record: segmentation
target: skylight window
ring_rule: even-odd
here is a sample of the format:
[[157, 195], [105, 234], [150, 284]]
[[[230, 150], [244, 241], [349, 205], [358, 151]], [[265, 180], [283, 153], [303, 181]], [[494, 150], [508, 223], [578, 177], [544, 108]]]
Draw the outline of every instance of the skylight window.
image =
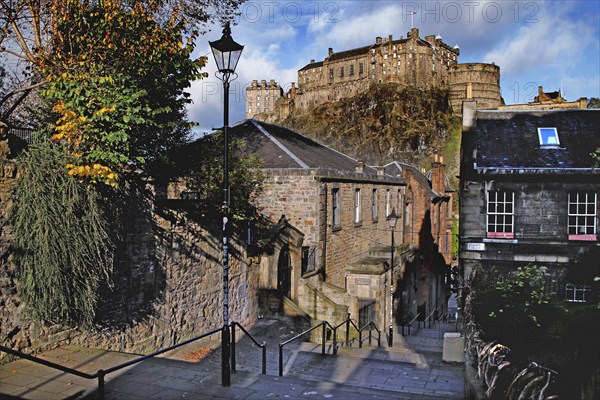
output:
[[539, 137], [540, 145], [545, 146], [556, 146], [560, 145], [557, 130], [556, 128], [549, 128], [543, 127], [545, 128], [537, 128]]

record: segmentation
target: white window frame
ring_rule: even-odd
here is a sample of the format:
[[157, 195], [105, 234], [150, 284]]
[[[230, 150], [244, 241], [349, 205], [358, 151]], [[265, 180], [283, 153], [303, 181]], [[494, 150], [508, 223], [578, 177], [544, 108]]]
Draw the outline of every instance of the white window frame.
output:
[[487, 192], [486, 235], [489, 238], [493, 238], [510, 239], [514, 238], [514, 212], [515, 208], [514, 193], [509, 191], [496, 190]]
[[591, 294], [591, 285], [581, 284], [565, 283], [565, 301], [570, 302], [582, 303], [586, 303], [589, 301], [586, 294]]
[[359, 188], [355, 188], [354, 193], [354, 223], [359, 225], [362, 221], [361, 208], [361, 189]]
[[[560, 144], [559, 136], [558, 135], [557, 128], [553, 127], [538, 127], [537, 129], [539, 142], [541, 146], [559, 146]], [[544, 136], [541, 131], [548, 131], [548, 130], [552, 132], [553, 133], [552, 137], [554, 138], [556, 142], [554, 143], [544, 143]]]
[[340, 188], [334, 187], [332, 190], [332, 228], [341, 228], [341, 218], [340, 195]]
[[387, 218], [391, 213], [391, 190], [387, 188], [386, 193], [385, 202], [386, 206], [385, 210], [386, 216]]
[[568, 195], [568, 240], [597, 241], [596, 228], [597, 204], [597, 193], [589, 191], [583, 191], [579, 192], [570, 192]]

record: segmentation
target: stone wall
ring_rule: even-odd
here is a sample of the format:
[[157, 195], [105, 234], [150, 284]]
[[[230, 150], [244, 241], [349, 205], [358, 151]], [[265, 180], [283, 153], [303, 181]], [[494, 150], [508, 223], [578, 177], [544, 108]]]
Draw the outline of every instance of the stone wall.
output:
[[[112, 350], [145, 354], [206, 332], [222, 325], [222, 268], [220, 264], [220, 239], [198, 224], [172, 208], [170, 203], [155, 201], [146, 208], [131, 208], [128, 231], [115, 265], [114, 289], [103, 288], [99, 305], [99, 324], [93, 329], [87, 330], [58, 326], [44, 326], [28, 318], [21, 302], [10, 256], [10, 231], [6, 221], [9, 192], [17, 174], [14, 163], [0, 163], [0, 300], [1, 345], [31, 353], [71, 343]], [[258, 317], [258, 267], [246, 258], [243, 246], [234, 242], [231, 247], [229, 305], [230, 320], [239, 322], [245, 326], [251, 326]], [[1, 352], [0, 360], [7, 358]]]

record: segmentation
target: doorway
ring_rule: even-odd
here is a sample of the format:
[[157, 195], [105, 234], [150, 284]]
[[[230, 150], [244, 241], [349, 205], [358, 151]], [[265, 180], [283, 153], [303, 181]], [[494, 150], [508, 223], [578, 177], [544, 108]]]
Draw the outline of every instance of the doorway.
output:
[[278, 287], [277, 287], [279, 295], [291, 298], [291, 262], [288, 245], [286, 245], [281, 249], [278, 261]]

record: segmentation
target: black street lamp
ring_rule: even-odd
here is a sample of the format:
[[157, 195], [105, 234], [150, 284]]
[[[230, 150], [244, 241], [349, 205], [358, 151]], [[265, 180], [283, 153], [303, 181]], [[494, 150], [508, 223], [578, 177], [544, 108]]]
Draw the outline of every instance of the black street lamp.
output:
[[391, 230], [391, 251], [390, 270], [391, 274], [390, 283], [390, 306], [389, 325], [388, 344], [389, 348], [393, 346], [393, 316], [394, 278], [394, 234], [397, 223], [400, 216], [395, 213], [395, 209], [393, 208], [391, 213], [387, 217]]
[[229, 317], [228, 302], [229, 304], [229, 263], [228, 240], [229, 202], [228, 139], [229, 109], [229, 83], [232, 75], [236, 78], [235, 70], [244, 46], [237, 43], [232, 39], [229, 21], [224, 27], [221, 39], [209, 43], [217, 65], [218, 72], [221, 76], [217, 74], [217, 78], [222, 79], [224, 90], [224, 113], [223, 136], [224, 145], [223, 152], [223, 193], [224, 191], [222, 234], [223, 246], [222, 262], [223, 270], [223, 320], [222, 343], [222, 386], [230, 386], [230, 376], [231, 372], [230, 361], [230, 351], [231, 345], [230, 340]]

